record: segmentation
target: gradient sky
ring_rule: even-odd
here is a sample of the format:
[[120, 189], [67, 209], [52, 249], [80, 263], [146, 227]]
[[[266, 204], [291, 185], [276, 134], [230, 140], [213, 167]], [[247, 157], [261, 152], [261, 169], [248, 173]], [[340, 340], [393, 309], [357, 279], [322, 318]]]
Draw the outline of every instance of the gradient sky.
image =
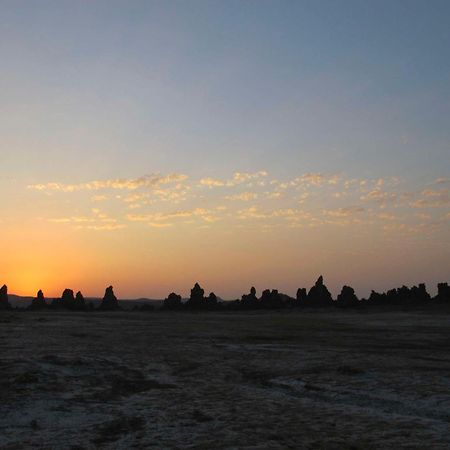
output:
[[351, 284], [360, 296], [404, 284], [426, 282], [432, 293], [438, 281], [450, 281], [450, 1], [261, 1], [0, 1], [0, 203], [1, 279], [13, 293], [33, 295], [40, 287], [49, 296], [60, 295], [63, 288], [81, 289], [86, 296], [102, 295], [106, 285], [113, 284], [119, 297], [164, 297], [173, 290], [186, 296], [195, 281], [224, 299], [237, 297], [254, 285], [258, 291], [270, 287], [293, 295], [298, 287], [310, 287], [321, 273], [335, 296], [343, 284]]

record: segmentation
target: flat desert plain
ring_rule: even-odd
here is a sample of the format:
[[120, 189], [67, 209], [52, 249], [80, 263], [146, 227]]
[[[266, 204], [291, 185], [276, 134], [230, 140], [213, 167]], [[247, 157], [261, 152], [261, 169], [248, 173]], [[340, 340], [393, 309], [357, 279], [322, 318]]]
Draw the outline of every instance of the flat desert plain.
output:
[[111, 448], [230, 449], [380, 449], [393, 448], [442, 449], [450, 447], [450, 313], [440, 311], [332, 311], [147, 313], [127, 312], [105, 313], [12, 312], [0, 314], [0, 447], [5, 449], [40, 448], [71, 449]]

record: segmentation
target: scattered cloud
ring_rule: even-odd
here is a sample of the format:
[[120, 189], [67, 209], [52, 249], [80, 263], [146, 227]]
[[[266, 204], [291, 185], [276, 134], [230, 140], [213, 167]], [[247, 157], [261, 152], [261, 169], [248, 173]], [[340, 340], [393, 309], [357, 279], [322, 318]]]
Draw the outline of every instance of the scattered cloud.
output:
[[235, 200], [242, 201], [250, 201], [255, 200], [258, 198], [258, 194], [251, 192], [244, 192], [230, 196], [226, 196], [225, 199], [233, 201]]
[[383, 191], [381, 188], [377, 188], [368, 192], [368, 193], [360, 197], [361, 200], [366, 200], [379, 202], [394, 201], [397, 199], [397, 194], [395, 193]]
[[385, 221], [391, 221], [396, 220], [397, 217], [393, 214], [387, 213], [382, 212], [384, 213], [379, 213], [377, 216], [380, 220]]
[[125, 224], [120, 224], [118, 220], [107, 215], [98, 208], [91, 208], [91, 214], [88, 216], [73, 216], [47, 219], [48, 222], [54, 223], [69, 224], [78, 229], [103, 230], [116, 230], [124, 228]]
[[358, 206], [350, 206], [348, 207], [343, 207], [331, 210], [324, 210], [324, 214], [331, 217], [343, 218], [344, 216], [345, 218], [359, 214], [365, 212], [365, 208]]
[[172, 227], [173, 225], [173, 223], [166, 223], [154, 222], [150, 222], [147, 224], [151, 227], [156, 228], [165, 228]]
[[159, 175], [151, 175], [133, 179], [120, 179], [98, 180], [87, 182], [88, 183], [70, 184], [58, 183], [52, 182], [44, 184], [37, 184], [29, 185], [28, 188], [39, 191], [49, 191], [72, 192], [86, 190], [90, 191], [95, 190], [109, 189], [128, 190], [135, 190], [139, 188], [153, 188], [162, 185], [186, 180], [188, 177], [182, 174], [170, 174], [165, 176]]
[[235, 172], [232, 178], [227, 180], [222, 180], [214, 178], [208, 177], [200, 179], [200, 185], [205, 186], [210, 188], [217, 187], [233, 187], [244, 184], [248, 184], [259, 179], [263, 177], [267, 177], [268, 173], [265, 171], [259, 171], [254, 173], [244, 172]]
[[441, 177], [434, 180], [435, 181], [431, 184], [450, 184], [450, 177]]
[[162, 213], [163, 212], [158, 212], [154, 213], [137, 215], [133, 214], [129, 214], [126, 216], [129, 221], [134, 222], [146, 222], [150, 224], [154, 223], [165, 222], [169, 220], [184, 219], [189, 218], [193, 218], [197, 217], [202, 219], [207, 222], [213, 222], [219, 220], [215, 212], [207, 209], [201, 208], [196, 208], [192, 210], [183, 210], [179, 211]]
[[78, 223], [95, 222], [95, 218], [82, 216], [71, 216], [73, 217], [56, 218], [52, 218], [48, 219], [48, 222], [57, 223]]
[[450, 189], [432, 190], [434, 189], [426, 189], [421, 192], [421, 196], [422, 197], [411, 203], [412, 208], [437, 208], [441, 207], [446, 206], [450, 203]]
[[[46, 219], [53, 223], [66, 224], [76, 228], [99, 230], [114, 230], [123, 228], [131, 222], [140, 223], [151, 228], [168, 228], [179, 226], [214, 227], [215, 223], [221, 221], [231, 228], [257, 227], [262, 231], [274, 230], [283, 227], [293, 228], [371, 224], [387, 232], [420, 230], [424, 233], [447, 224], [450, 214], [445, 210], [450, 204], [450, 188], [446, 185], [450, 179], [442, 177], [422, 186], [422, 190], [402, 190], [402, 180], [396, 177], [378, 178], [352, 178], [340, 173], [309, 172], [288, 178], [271, 178], [265, 170], [253, 172], [235, 172], [228, 178], [220, 179], [207, 176], [199, 179], [191, 179], [182, 174], [157, 175], [129, 178], [91, 181], [86, 183], [47, 183], [30, 185], [28, 188], [51, 196], [53, 192], [68, 193], [72, 205], [90, 191], [104, 191], [86, 197], [85, 210], [81, 199], [76, 209], [77, 214]], [[242, 203], [249, 203], [245, 209]], [[419, 209], [430, 208], [424, 212]], [[102, 210], [108, 208], [108, 214]]]
[[122, 224], [111, 223], [111, 224], [90, 225], [84, 226], [76, 226], [77, 229], [85, 229], [97, 231], [101, 231], [105, 230], [108, 231], [112, 231], [122, 229], [126, 227], [126, 225]]
[[216, 179], [209, 177], [205, 178], [200, 179], [200, 183], [202, 186], [206, 186], [211, 188], [214, 187], [218, 187], [225, 186], [226, 184], [226, 182]]

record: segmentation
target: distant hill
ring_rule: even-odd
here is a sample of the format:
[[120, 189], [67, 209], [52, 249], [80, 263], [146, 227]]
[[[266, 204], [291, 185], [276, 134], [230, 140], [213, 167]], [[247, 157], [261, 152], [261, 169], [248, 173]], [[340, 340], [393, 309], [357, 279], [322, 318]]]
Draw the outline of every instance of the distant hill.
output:
[[[119, 302], [120, 306], [125, 309], [131, 309], [137, 306], [148, 305], [152, 305], [157, 308], [161, 306], [164, 300], [154, 299], [140, 298], [138, 299], [120, 299]], [[34, 297], [24, 296], [20, 296], [12, 294], [9, 294], [9, 301], [12, 307], [27, 308], [31, 303]], [[86, 302], [92, 302], [96, 308], [101, 302], [103, 300], [100, 298], [89, 298], [85, 298]], [[47, 303], [49, 304], [52, 302], [53, 298], [46, 298]]]
[[31, 302], [34, 297], [24, 297], [11, 294], [9, 294], [8, 297], [9, 303], [14, 307], [24, 308], [31, 304]]

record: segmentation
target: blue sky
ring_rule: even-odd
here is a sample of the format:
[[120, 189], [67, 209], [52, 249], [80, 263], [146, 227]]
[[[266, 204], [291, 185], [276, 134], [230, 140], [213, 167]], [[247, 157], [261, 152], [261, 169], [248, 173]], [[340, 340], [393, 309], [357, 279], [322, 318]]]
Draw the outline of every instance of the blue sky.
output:
[[[53, 206], [30, 190], [28, 186], [50, 183], [77, 184], [109, 179], [133, 179], [152, 174], [186, 174], [193, 179], [232, 179], [234, 172], [255, 173], [266, 171], [270, 179], [291, 180], [308, 173], [339, 174], [344, 179], [401, 179], [401, 191], [419, 193], [436, 179], [449, 177], [450, 129], [450, 9], [449, 1], [388, 1], [131, 1], [0, 1], [0, 124], [1, 200], [9, 217], [37, 216], [64, 211], [64, 203], [78, 211], [88, 208], [86, 199], [55, 200]], [[428, 195], [440, 196], [441, 217], [448, 213], [443, 192]], [[448, 241], [448, 222], [440, 233], [440, 244]], [[352, 206], [363, 200], [354, 198], [352, 205], [338, 204], [334, 209]], [[314, 206], [331, 208], [329, 199]]]
[[36, 164], [28, 169], [42, 169], [45, 174], [56, 176], [69, 160], [72, 170], [85, 170], [104, 161], [106, 172], [127, 170], [131, 176], [145, 164], [149, 170], [187, 170], [258, 169], [262, 161], [277, 170], [343, 170], [358, 174], [373, 171], [397, 173], [403, 169], [419, 177], [426, 170], [437, 174], [448, 160], [450, 134], [449, 120], [450, 90], [450, 5], [446, 2], [360, 2], [109, 2], [13, 2], [1, 2], [0, 54], [4, 62], [2, 70], [3, 135], [18, 143], [5, 152], [14, 172], [23, 170], [23, 163], [31, 157]]

